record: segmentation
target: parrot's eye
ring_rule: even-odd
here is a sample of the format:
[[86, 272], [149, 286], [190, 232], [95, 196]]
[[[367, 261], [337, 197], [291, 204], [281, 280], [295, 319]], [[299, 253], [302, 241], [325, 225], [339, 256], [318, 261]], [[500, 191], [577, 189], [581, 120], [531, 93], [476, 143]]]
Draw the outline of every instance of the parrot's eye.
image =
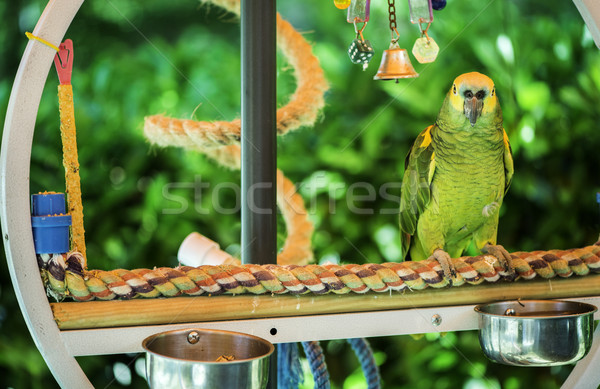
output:
[[457, 91], [456, 84], [453, 84], [453, 91], [454, 95], [457, 95]]
[[476, 96], [477, 99], [482, 100], [485, 96], [485, 91], [481, 90], [477, 92], [475, 96]]
[[464, 92], [464, 96], [469, 99], [473, 97], [473, 94], [471, 90], [468, 90]]

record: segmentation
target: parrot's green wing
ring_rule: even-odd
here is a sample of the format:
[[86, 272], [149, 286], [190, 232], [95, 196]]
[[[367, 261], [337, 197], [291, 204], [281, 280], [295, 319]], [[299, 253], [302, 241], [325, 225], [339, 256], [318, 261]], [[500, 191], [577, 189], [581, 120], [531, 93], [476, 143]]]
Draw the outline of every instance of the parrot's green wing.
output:
[[512, 151], [508, 137], [505, 131], [503, 129], [504, 141], [504, 147], [505, 145], [504, 153], [504, 157], [505, 179], [505, 195], [508, 190], [510, 186], [514, 172], [514, 166], [513, 162]]
[[402, 232], [402, 254], [403, 258], [407, 257], [411, 237], [416, 231], [418, 218], [424, 211], [431, 199], [431, 187], [430, 187], [435, 169], [435, 152], [431, 141], [432, 133], [437, 128], [432, 125], [425, 129], [416, 139], [406, 159], [404, 176], [402, 184], [400, 210], [400, 225]]

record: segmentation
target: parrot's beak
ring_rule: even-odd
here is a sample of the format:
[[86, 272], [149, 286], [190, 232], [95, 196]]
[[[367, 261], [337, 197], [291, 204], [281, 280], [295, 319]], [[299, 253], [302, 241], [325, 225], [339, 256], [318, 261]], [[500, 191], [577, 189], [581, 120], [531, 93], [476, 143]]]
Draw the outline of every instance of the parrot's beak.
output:
[[464, 114], [469, 120], [472, 127], [475, 125], [477, 120], [481, 114], [483, 107], [483, 100], [478, 99], [476, 96], [469, 98], [465, 98], [464, 107]]

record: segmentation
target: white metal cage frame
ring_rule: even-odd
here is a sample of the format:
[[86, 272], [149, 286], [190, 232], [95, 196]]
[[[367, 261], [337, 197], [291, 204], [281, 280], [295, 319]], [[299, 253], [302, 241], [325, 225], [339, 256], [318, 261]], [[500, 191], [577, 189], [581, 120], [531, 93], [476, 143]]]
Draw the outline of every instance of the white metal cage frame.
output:
[[[29, 199], [29, 181], [31, 149], [37, 113], [42, 93], [55, 53], [50, 47], [30, 41], [25, 50], [12, 89], [4, 127], [0, 160], [0, 209], [3, 237], [10, 274], [23, 316], [38, 348], [56, 379], [63, 388], [93, 388], [74, 356], [142, 352], [141, 343], [145, 337], [158, 332], [189, 327], [226, 329], [254, 334], [265, 338], [275, 343], [295, 341], [394, 335], [428, 332], [477, 329], [477, 317], [472, 305], [351, 313], [244, 320], [79, 330], [60, 330], [56, 324], [38, 269], [32, 236]], [[32, 33], [54, 44], [60, 43], [84, 0], [50, 0]], [[594, 343], [588, 356], [579, 362], [562, 388], [596, 388], [600, 381], [600, 327], [596, 330]], [[593, 0], [573, 0], [599, 48], [600, 44], [600, 2]], [[572, 299], [600, 306], [600, 296]], [[441, 318], [440, 325], [432, 325], [432, 317]]]

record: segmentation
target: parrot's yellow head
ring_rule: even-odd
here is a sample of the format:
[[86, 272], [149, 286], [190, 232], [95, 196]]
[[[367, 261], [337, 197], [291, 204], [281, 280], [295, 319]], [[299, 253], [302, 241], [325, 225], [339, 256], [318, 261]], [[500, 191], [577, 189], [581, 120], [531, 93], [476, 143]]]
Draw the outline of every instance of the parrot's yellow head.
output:
[[490, 78], [483, 74], [476, 72], [461, 74], [455, 80], [448, 95], [451, 106], [457, 111], [463, 112], [469, 121], [471, 126], [475, 126], [478, 119], [482, 116], [495, 111], [498, 104], [494, 83]]

